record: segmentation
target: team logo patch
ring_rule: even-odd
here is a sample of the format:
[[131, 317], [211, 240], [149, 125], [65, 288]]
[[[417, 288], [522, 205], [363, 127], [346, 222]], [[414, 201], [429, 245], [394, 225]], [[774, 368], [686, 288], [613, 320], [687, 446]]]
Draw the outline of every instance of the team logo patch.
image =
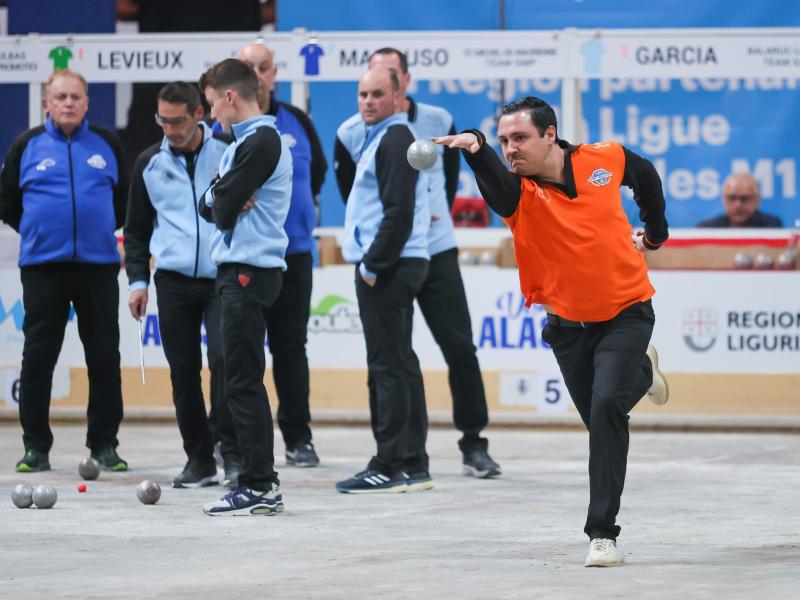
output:
[[102, 169], [106, 167], [107, 163], [103, 157], [99, 154], [95, 154], [90, 157], [87, 161], [88, 164], [94, 168], [98, 169]]
[[36, 169], [38, 171], [44, 172], [48, 168], [53, 166], [56, 164], [54, 160], [50, 158], [44, 158], [41, 162], [37, 164]]
[[287, 146], [290, 149], [297, 145], [297, 139], [289, 133], [282, 133], [281, 137]]
[[596, 186], [603, 186], [607, 185], [610, 181], [612, 177], [612, 173], [602, 168], [593, 171], [591, 175], [588, 180], [589, 183]]

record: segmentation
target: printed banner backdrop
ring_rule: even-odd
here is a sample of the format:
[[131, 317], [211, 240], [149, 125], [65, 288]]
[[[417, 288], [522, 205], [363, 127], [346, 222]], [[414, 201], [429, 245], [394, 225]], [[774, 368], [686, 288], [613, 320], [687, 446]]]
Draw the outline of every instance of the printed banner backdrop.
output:
[[[653, 340], [659, 349], [664, 370], [685, 373], [800, 373], [800, 276], [795, 272], [654, 272], [650, 275], [657, 292], [654, 301], [657, 320]], [[539, 305], [526, 310], [518, 286], [517, 270], [488, 267], [462, 267], [472, 319], [473, 336], [483, 370], [558, 373], [551, 349], [540, 339], [546, 316]], [[354, 269], [349, 266], [334, 266], [316, 270], [308, 332], [308, 354], [311, 368], [365, 368], [366, 358], [354, 288]], [[19, 367], [23, 344], [22, 325], [24, 316], [18, 270], [4, 269], [0, 271], [0, 367]], [[139, 367], [138, 326], [127, 308], [127, 279], [120, 273], [120, 320], [122, 365], [128, 367]], [[148, 313], [142, 324], [145, 367], [167, 367], [159, 334], [155, 290], [151, 285]], [[418, 310], [415, 317], [414, 347], [424, 370], [446, 370], [445, 363]], [[58, 367], [81, 367], [85, 364], [74, 315], [70, 317]]]
[[[797, 101], [798, 76], [780, 75], [798, 58], [795, 47], [775, 38], [744, 58], [756, 71], [733, 76], [719, 72], [708, 57], [711, 41], [657, 45], [653, 39], [645, 39], [642, 51], [632, 39], [626, 42], [628, 61], [649, 72], [658, 67], [669, 80], [616, 79], [611, 62], [623, 56], [620, 47], [574, 48], [585, 69], [594, 62], [612, 78], [584, 83], [583, 111], [588, 133], [586, 142], [616, 139], [655, 162], [664, 180], [668, 218], [672, 227], [694, 227], [699, 221], [722, 212], [720, 189], [725, 176], [733, 170], [750, 170], [760, 181], [764, 198], [761, 209], [780, 216], [787, 227], [800, 217], [797, 183], [798, 137], [800, 133], [800, 105]], [[769, 0], [737, 4], [734, 9], [724, 0], [642, 2], [638, 0], [606, 0], [549, 2], [482, 0], [462, 0], [456, 12], [448, 0], [407, 0], [402, 11], [378, 4], [366, 12], [359, 0], [342, 0], [338, 2], [285, 3], [278, 15], [278, 29], [287, 32], [298, 26], [317, 32], [342, 30], [478, 30], [500, 27], [516, 30], [630, 28], [800, 27], [800, 3]], [[486, 80], [448, 75], [434, 81], [420, 82], [412, 91], [416, 99], [448, 108], [460, 128], [478, 127], [494, 139], [494, 119], [504, 102], [526, 95], [538, 95], [560, 109], [560, 81], [532, 66], [522, 78]], [[330, 163], [337, 125], [356, 111], [356, 85], [342, 83], [312, 84], [311, 89], [312, 113]], [[329, 174], [321, 196], [322, 226], [341, 226], [345, 212], [333, 176]], [[476, 196], [480, 194], [468, 167], [463, 163], [459, 195]], [[683, 71], [692, 60], [708, 61], [709, 78], [685, 78]], [[629, 195], [624, 202], [632, 224], [638, 222], [638, 209]], [[418, 60], [410, 65], [411, 74], [419, 79], [423, 66]], [[289, 97], [285, 86], [280, 94]]]

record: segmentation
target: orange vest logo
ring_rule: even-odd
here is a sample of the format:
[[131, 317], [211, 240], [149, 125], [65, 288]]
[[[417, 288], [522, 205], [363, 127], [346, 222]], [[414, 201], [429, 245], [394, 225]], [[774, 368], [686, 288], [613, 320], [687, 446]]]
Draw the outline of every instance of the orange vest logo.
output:
[[612, 177], [612, 173], [602, 168], [594, 170], [588, 180], [589, 183], [596, 186], [603, 186], [607, 185], [610, 181]]

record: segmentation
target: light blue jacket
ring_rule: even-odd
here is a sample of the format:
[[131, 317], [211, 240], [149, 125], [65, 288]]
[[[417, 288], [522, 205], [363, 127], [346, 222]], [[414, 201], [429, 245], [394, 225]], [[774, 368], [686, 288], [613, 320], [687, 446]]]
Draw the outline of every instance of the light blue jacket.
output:
[[[398, 125], [408, 130], [405, 141], [413, 141], [415, 136], [405, 113], [398, 113], [390, 116], [367, 129], [359, 155], [354, 182], [348, 199], [345, 216], [345, 236], [343, 246], [343, 256], [348, 262], [355, 263], [363, 261], [368, 273], [375, 274], [390, 266], [399, 258], [418, 258], [429, 259], [427, 236], [431, 220], [428, 196], [430, 188], [428, 175], [423, 171], [419, 172], [415, 189], [415, 198], [381, 198], [377, 169], [376, 155], [389, 129]], [[409, 201], [414, 201], [413, 215], [410, 219], [408, 235], [398, 243], [393, 241], [379, 251], [370, 251], [383, 222], [388, 202], [393, 208]], [[410, 170], [403, 153], [398, 159], [403, 161], [403, 168]], [[403, 204], [401, 210], [409, 207]]]
[[[435, 165], [425, 171], [429, 178], [429, 195], [431, 216], [432, 220], [428, 235], [429, 252], [432, 257], [456, 246], [454, 228], [447, 200], [443, 157], [444, 149], [442, 145], [436, 145], [439, 156]], [[417, 102], [414, 122], [410, 124], [418, 139], [430, 140], [432, 137], [446, 135], [453, 125], [453, 118], [444, 108]], [[366, 135], [366, 127], [361, 116], [357, 113], [345, 121], [337, 130], [337, 136], [348, 151], [354, 162], [358, 162], [362, 151]]]
[[[149, 280], [149, 258], [154, 256], [157, 268], [172, 271], [194, 278], [215, 278], [217, 266], [212, 262], [210, 252], [210, 239], [215, 229], [214, 225], [201, 218], [198, 213], [198, 199], [209, 187], [213, 179], [217, 176], [220, 160], [231, 139], [227, 136], [216, 134], [202, 122], [203, 142], [197, 153], [190, 157], [172, 150], [166, 137], [161, 142], [144, 151], [137, 161], [132, 178], [124, 240], [126, 263], [131, 289], [145, 289]], [[194, 171], [190, 179], [190, 169]]]
[[[289, 240], [283, 228], [290, 205], [292, 189], [292, 161], [290, 152], [275, 126], [275, 116], [259, 115], [231, 126], [235, 141], [226, 150], [221, 159], [219, 170], [220, 178], [204, 195], [205, 205], [212, 209], [217, 227], [211, 238], [211, 257], [215, 264], [241, 263], [262, 268], [286, 267], [284, 256]], [[241, 212], [241, 208], [252, 194], [256, 199], [253, 209]], [[228, 223], [228, 218], [218, 219], [216, 214], [229, 213], [233, 206], [237, 211]]]

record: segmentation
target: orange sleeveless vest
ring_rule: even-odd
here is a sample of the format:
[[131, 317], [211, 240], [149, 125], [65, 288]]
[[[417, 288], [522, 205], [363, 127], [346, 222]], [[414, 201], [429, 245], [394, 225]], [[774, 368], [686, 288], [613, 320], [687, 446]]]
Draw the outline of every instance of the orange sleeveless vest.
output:
[[571, 154], [577, 197], [572, 199], [559, 189], [523, 178], [519, 204], [514, 214], [504, 220], [512, 231], [521, 287], [527, 306], [536, 303], [549, 305], [558, 316], [574, 321], [603, 321], [612, 319], [623, 309], [637, 302], [651, 298], [655, 291], [649, 280], [645, 258], [634, 248], [631, 238], [631, 227], [623, 210], [620, 191], [625, 165], [624, 151], [617, 142], [603, 142], [598, 144], [581, 145]]

